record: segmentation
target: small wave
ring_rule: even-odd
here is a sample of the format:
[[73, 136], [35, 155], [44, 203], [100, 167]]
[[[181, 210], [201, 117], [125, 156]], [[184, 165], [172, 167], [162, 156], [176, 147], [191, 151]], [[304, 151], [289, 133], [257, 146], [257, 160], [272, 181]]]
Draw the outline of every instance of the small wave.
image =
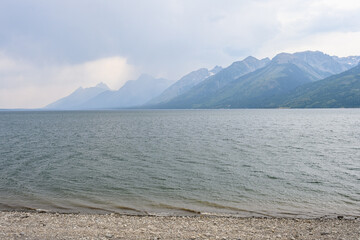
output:
[[282, 178], [270, 175], [266, 175], [266, 177], [270, 179], [277, 180], [279, 179], [280, 180], [284, 179]]
[[250, 168], [251, 166], [252, 165], [244, 164], [243, 163], [242, 167]]
[[140, 210], [135, 208], [127, 207], [128, 206], [115, 205], [114, 207], [113, 205], [114, 209], [117, 209], [123, 211], [127, 211], [134, 212], [138, 213], [142, 215], [149, 215], [149, 213], [148, 212], [144, 210]]
[[157, 207], [164, 209], [173, 210], [178, 210], [183, 212], [187, 212], [195, 214], [201, 214], [201, 212], [196, 210], [191, 209], [183, 207], [173, 206], [175, 205], [170, 205], [162, 203], [158, 203], [160, 204], [152, 204], [152, 206]]
[[360, 168], [358, 167], [351, 167], [346, 169], [354, 171], [360, 171]]
[[26, 206], [14, 205], [13, 205], [2, 203], [0, 203], [0, 209], [2, 210], [11, 211], [15, 210], [16, 211], [37, 211], [35, 210], [37, 209]]
[[359, 202], [360, 200], [360, 199], [357, 199], [347, 194], [339, 193], [337, 193], [341, 196], [347, 198], [347, 199], [355, 202]]
[[198, 200], [196, 201], [202, 205], [205, 205], [206, 206], [215, 208], [224, 209], [239, 211], [244, 210], [242, 209], [241, 209], [233, 207], [222, 205], [214, 202], [204, 201]]
[[[196, 201], [199, 203], [206, 206], [219, 209], [222, 210], [229, 210], [233, 212], [228, 214], [230, 215], [230, 216], [235, 214], [236, 213], [245, 213], [246, 215], [255, 216], [266, 216], [271, 217], [271, 215], [261, 212], [254, 211], [237, 207], [229, 206], [224, 205], [213, 202], [205, 201]], [[211, 213], [212, 214], [210, 215], [216, 215], [216, 213]], [[205, 214], [210, 214], [209, 212]]]
[[306, 183], [315, 184], [322, 184], [322, 182], [318, 181], [309, 181]]
[[349, 201], [343, 200], [343, 202], [349, 205], [356, 205], [356, 202]]
[[49, 203], [42, 206], [44, 208], [38, 208], [24, 205], [16, 204], [12, 204], [0, 203], [0, 210], [18, 211], [41, 212], [71, 212], [71, 210], [72, 209], [61, 206], [60, 206], [54, 203]]

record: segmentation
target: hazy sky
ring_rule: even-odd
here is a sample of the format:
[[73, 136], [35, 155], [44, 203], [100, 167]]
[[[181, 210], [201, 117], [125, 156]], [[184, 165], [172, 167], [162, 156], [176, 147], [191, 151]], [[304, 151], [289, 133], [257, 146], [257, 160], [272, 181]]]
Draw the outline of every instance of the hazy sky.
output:
[[147, 73], [157, 77], [164, 77], [174, 80], [191, 71], [201, 67], [211, 68], [216, 65], [226, 66], [249, 55], [259, 58], [271, 57], [280, 52], [293, 52], [307, 50], [319, 50], [329, 54], [341, 56], [360, 55], [360, 0], [182, 0], [37, 0], [0, 0], [0, 108], [24, 108], [41, 107], [70, 93], [80, 86], [91, 87], [102, 81], [114, 89], [118, 89], [128, 80], [137, 78], [141, 73]]

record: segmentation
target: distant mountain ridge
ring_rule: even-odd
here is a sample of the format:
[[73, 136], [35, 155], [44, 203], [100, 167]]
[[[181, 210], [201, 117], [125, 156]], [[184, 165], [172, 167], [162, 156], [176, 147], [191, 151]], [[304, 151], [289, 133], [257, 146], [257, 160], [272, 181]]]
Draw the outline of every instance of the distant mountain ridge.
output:
[[103, 83], [98, 83], [95, 87], [85, 88], [80, 87], [68, 96], [60, 99], [46, 106], [45, 109], [58, 109], [67, 110], [80, 109], [83, 104], [93, 98], [102, 93], [110, 90], [107, 85]]
[[228, 67], [223, 69], [216, 74], [209, 77], [181, 95], [174, 98], [166, 103], [161, 103], [155, 106], [155, 108], [192, 108], [200, 104], [208, 99], [208, 97], [215, 93], [229, 83], [237, 78], [247, 74], [265, 66], [270, 62], [270, 59], [266, 58], [259, 60], [253, 57], [248, 57], [241, 61], [235, 62]]
[[157, 104], [162, 102], [166, 102], [186, 92], [199, 83], [209, 77], [216, 74], [223, 69], [219, 66], [215, 66], [212, 70], [209, 71], [208, 69], [204, 68], [199, 69], [188, 74], [183, 77], [168, 88], [159, 96], [151, 100], [146, 104], [148, 105], [152, 105]]
[[334, 60], [345, 66], [348, 66], [346, 67], [350, 68], [354, 67], [358, 65], [360, 61], [360, 56], [354, 56], [342, 57], [332, 56]]
[[[280, 53], [271, 59], [265, 58], [260, 60], [250, 56], [241, 61], [236, 61], [226, 68], [216, 67], [210, 71], [204, 67], [186, 75], [171, 85], [170, 81], [161, 78], [156, 79], [148, 75], [142, 75], [137, 80], [129, 81], [117, 91], [110, 91], [105, 84], [100, 84], [92, 88], [79, 88], [68, 96], [48, 105], [45, 109], [105, 109], [128, 108], [242, 108], [284, 107], [347, 106], [353, 105], [339, 102], [348, 98], [338, 96], [331, 98], [331, 94], [327, 97], [335, 104], [322, 104], [318, 98], [319, 105], [311, 101], [319, 96], [325, 97], [324, 89], [328, 89], [332, 94], [340, 94], [340, 88], [342, 96], [353, 96], [353, 103], [357, 102], [357, 76], [354, 72], [360, 61], [360, 56], [339, 57], [328, 55], [318, 51], [307, 51], [294, 53]], [[342, 85], [342, 81], [348, 83], [348, 85]], [[345, 87], [352, 85], [353, 89]]]
[[141, 105], [153, 98], [157, 96], [168, 87], [171, 83], [169, 80], [161, 78], [155, 78], [149, 75], [143, 74], [136, 80], [132, 80], [125, 83], [123, 87], [116, 91], [109, 89], [105, 84], [101, 83], [95, 87], [82, 89], [81, 87], [68, 96], [61, 99], [45, 107], [46, 109], [61, 110], [79, 110], [102, 109], [106, 109], [127, 108]]
[[[224, 69], [214, 76], [210, 77], [187, 92], [165, 103], [159, 104], [154, 107], [163, 108], [256, 108], [269, 106], [267, 100], [280, 95], [287, 94], [296, 88], [302, 85], [320, 80], [331, 75], [340, 73], [349, 69], [352, 65], [345, 63], [343, 58], [339, 62], [335, 58], [321, 52], [306, 51], [292, 54], [286, 53], [281, 53], [277, 55], [270, 61], [269, 59], [259, 60], [250, 56], [242, 61], [236, 62]], [[245, 68], [245, 71], [237, 75], [237, 66], [246, 67], [251, 66], [254, 68]], [[356, 61], [356, 57], [351, 59]]]
[[215, 107], [218, 108], [252, 108], [261, 107], [266, 99], [270, 96], [286, 93], [299, 86], [314, 81], [314, 76], [300, 69], [299, 67], [292, 63], [288, 63], [278, 64], [273, 62], [265, 67], [237, 79], [237, 80], [230, 83], [220, 91], [210, 97], [207, 101], [205, 105], [201, 105], [200, 107], [211, 108]]
[[357, 66], [339, 74], [334, 75], [319, 81], [300, 86], [290, 93], [275, 100], [272, 106], [270, 103], [269, 107], [281, 107], [302, 108], [343, 108], [360, 107], [360, 65]]
[[116, 91], [107, 91], [102, 93], [98, 95], [81, 105], [81, 109], [105, 109], [122, 108], [126, 108], [138, 106], [143, 104], [162, 93], [171, 83], [169, 80], [162, 78], [155, 78], [147, 74], [143, 74], [136, 80], [129, 81], [125, 83], [125, 85]]

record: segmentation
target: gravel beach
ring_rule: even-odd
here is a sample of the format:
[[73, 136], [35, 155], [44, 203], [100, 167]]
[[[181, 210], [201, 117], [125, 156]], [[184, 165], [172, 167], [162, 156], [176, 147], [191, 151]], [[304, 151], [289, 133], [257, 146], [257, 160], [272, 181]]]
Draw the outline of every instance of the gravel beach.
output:
[[245, 218], [202, 216], [130, 216], [115, 214], [100, 215], [96, 214], [69, 214], [26, 212], [0, 212], [0, 239], [345, 239], [360, 239], [360, 219], [327, 218], [313, 219], [264, 218]]

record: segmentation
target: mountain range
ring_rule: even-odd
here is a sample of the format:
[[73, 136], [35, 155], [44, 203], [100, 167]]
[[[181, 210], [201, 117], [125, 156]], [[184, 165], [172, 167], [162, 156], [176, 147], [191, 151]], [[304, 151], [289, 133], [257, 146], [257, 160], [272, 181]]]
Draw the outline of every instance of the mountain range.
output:
[[357, 66], [349, 70], [309, 84], [305, 84], [299, 87], [290, 93], [273, 100], [272, 106], [270, 100], [269, 103], [268, 107], [275, 107], [308, 108], [343, 108], [360, 107], [360, 65]]
[[149, 105], [154, 105], [159, 103], [163, 103], [169, 101], [174, 98], [188, 91], [193, 87], [207, 78], [211, 76], [216, 74], [222, 70], [222, 67], [218, 66], [216, 66], [211, 70], [209, 71], [208, 69], [204, 68], [194, 71], [186, 75], [179, 80], [168, 88], [160, 95], [156, 97], [147, 103]]
[[318, 51], [306, 51], [295, 53], [280, 53], [271, 59], [265, 58], [260, 60], [250, 56], [241, 61], [234, 62], [230, 66], [223, 68], [217, 66], [211, 70], [201, 68], [186, 75], [171, 85], [169, 81], [164, 79], [156, 79], [148, 75], [143, 75], [134, 81], [128, 81], [123, 87], [116, 91], [111, 91], [103, 84], [87, 89], [80, 88], [70, 95], [47, 106], [48, 109], [102, 109], [125, 108], [164, 108], [168, 109], [185, 108], [267, 108], [290, 107], [360, 107], [360, 89], [359, 68], [360, 56], [340, 57], [328, 55]]
[[78, 89], [68, 96], [46, 106], [45, 109], [60, 110], [81, 110], [104, 109], [128, 108], [144, 104], [164, 91], [168, 87], [171, 85], [171, 81], [163, 78], [155, 78], [147, 74], [143, 74], [136, 80], [127, 81], [118, 91], [111, 90], [104, 84], [98, 84], [97, 86], [88, 88], [80, 88]]
[[[291, 93], [301, 86], [308, 84], [315, 83], [321, 79], [341, 73], [358, 64], [360, 58], [344, 59], [330, 56], [321, 52], [307, 51], [293, 54], [285, 53], [281, 53], [275, 56], [271, 61], [267, 59], [259, 60], [250, 56], [237, 64], [251, 63], [254, 68], [239, 75], [234, 74], [235, 63], [224, 69], [217, 74], [197, 85], [187, 92], [169, 101], [149, 107], [154, 108], [258, 108], [287, 106], [291, 107], [290, 103]], [[280, 100], [287, 95], [288, 106]], [[326, 103], [321, 106], [326, 107]]]
[[68, 96], [60, 99], [46, 106], [45, 109], [65, 109], [69, 110], [76, 109], [81, 109], [82, 107], [86, 102], [102, 93], [110, 90], [107, 85], [104, 84], [104, 83], [100, 83], [94, 87], [86, 88], [84, 88], [80, 87]]

